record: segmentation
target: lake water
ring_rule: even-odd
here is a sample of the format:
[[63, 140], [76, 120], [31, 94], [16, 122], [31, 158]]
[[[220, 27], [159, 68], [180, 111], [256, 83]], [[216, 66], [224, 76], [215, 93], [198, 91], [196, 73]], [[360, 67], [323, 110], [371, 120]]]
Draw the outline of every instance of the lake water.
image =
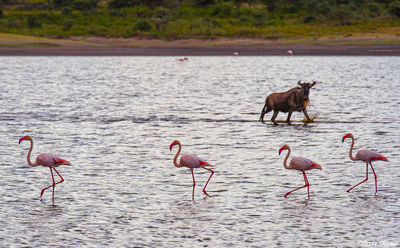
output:
[[[296, 57], [191, 57], [185, 62], [177, 62], [174, 57], [0, 57], [0, 217], [0, 247], [290, 247], [400, 247], [400, 241], [400, 57]], [[272, 113], [267, 113], [265, 125], [257, 121], [267, 94], [287, 90], [296, 86], [298, 80], [319, 81], [311, 90], [308, 112], [316, 121], [304, 126], [302, 112], [292, 114], [293, 125], [282, 124], [275, 126], [269, 122]], [[40, 190], [52, 182], [48, 168], [30, 166], [25, 162], [30, 142], [18, 143], [19, 138], [28, 134], [34, 139], [32, 161], [40, 153], [55, 153], [74, 165], [57, 168], [65, 181], [55, 188], [55, 206], [51, 200], [51, 189], [47, 190], [40, 202]], [[215, 173], [206, 189], [212, 197], [205, 197], [201, 189], [211, 173], [202, 169], [195, 169], [196, 182], [195, 203], [191, 201], [192, 177], [189, 168], [175, 168], [172, 161], [177, 149], [169, 150], [169, 146], [176, 138], [182, 142], [182, 154], [196, 154], [214, 165]], [[378, 192], [375, 196], [374, 176], [347, 194], [347, 189], [365, 178], [365, 163], [351, 161], [348, 156], [351, 140], [342, 141], [342, 136], [349, 132], [355, 135], [355, 150], [374, 149], [388, 158], [390, 162], [378, 161], [373, 163], [378, 179]], [[292, 146], [292, 156], [307, 157], [322, 165], [323, 170], [307, 171], [311, 196], [308, 200], [306, 189], [301, 189], [284, 198], [285, 193], [304, 184], [301, 172], [284, 169], [283, 162], [286, 152], [279, 156], [278, 149], [285, 144]], [[286, 120], [286, 113], [279, 113], [277, 120]]]

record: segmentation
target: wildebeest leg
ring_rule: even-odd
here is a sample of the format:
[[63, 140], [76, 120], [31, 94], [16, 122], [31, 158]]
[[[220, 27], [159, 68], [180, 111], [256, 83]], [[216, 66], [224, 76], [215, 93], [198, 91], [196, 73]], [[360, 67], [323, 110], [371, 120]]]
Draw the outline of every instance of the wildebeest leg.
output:
[[271, 119], [271, 120], [275, 125], [279, 125], [278, 124], [275, 120], [279, 112], [280, 111], [274, 110], [273, 115]]
[[293, 111], [289, 111], [286, 122], [289, 124], [290, 124], [290, 119]]
[[259, 121], [263, 122], [264, 124], [264, 115], [272, 110], [273, 109], [268, 106], [268, 102], [266, 102], [262, 110], [261, 115]]
[[307, 112], [306, 108], [304, 108], [303, 111], [304, 114], [309, 121], [311, 120]]

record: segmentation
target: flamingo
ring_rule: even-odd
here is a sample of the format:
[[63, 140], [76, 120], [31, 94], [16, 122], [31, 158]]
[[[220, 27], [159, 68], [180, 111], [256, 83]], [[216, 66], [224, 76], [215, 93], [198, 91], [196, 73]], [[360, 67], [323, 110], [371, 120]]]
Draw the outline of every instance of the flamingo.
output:
[[299, 157], [295, 157], [291, 160], [289, 165], [287, 165], [287, 161], [291, 152], [291, 148], [287, 145], [283, 145], [279, 150], [279, 156], [283, 150], [288, 150], [288, 152], [284, 160], [283, 164], [286, 169], [295, 169], [301, 171], [302, 171], [304, 177], [305, 185], [288, 192], [284, 195], [285, 198], [291, 193], [297, 190], [302, 188], [307, 187], [308, 193], [308, 198], [310, 198], [309, 188], [309, 184], [305, 171], [308, 170], [314, 169], [318, 169], [322, 170], [322, 167], [318, 164], [306, 158]]
[[352, 189], [368, 180], [368, 164], [370, 165], [372, 170], [374, 174], [375, 182], [375, 188], [376, 190], [375, 195], [377, 192], [377, 177], [371, 162], [376, 160], [380, 160], [387, 161], [389, 160], [377, 152], [369, 150], [362, 150], [358, 151], [355, 157], [353, 157], [352, 153], [354, 145], [354, 136], [350, 133], [349, 133], [342, 137], [342, 144], [345, 140], [345, 139], [350, 137], [352, 139], [352, 143], [350, 148], [349, 155], [350, 159], [354, 161], [360, 160], [366, 162], [366, 178], [362, 181], [354, 186], [347, 190], [349, 193]]
[[178, 151], [175, 156], [173, 162], [176, 167], [186, 167], [190, 168], [192, 174], [193, 180], [193, 184], [192, 201], [194, 201], [195, 180], [194, 175], [193, 169], [196, 168], [202, 168], [207, 170], [211, 172], [211, 174], [205, 185], [203, 189], [204, 194], [210, 197], [210, 196], [205, 190], [210, 180], [214, 173], [214, 171], [210, 169], [205, 167], [206, 166], [213, 166], [207, 162], [204, 161], [198, 157], [193, 155], [182, 155], [179, 163], [177, 163], [177, 159], [181, 151], [181, 143], [177, 140], [175, 140], [170, 146], [170, 152], [174, 146], [178, 144], [179, 148]]
[[[61, 165], [69, 165], [70, 167], [71, 163], [70, 162], [60, 158], [53, 154], [46, 153], [38, 155], [35, 162], [33, 163], [31, 162], [30, 157], [33, 147], [33, 142], [32, 138], [28, 135], [27, 135], [19, 139], [19, 145], [22, 141], [27, 140], [31, 141], [30, 142], [30, 146], [27, 157], [27, 161], [30, 166], [34, 167], [40, 165], [44, 166], [49, 168], [51, 173], [53, 184], [49, 186], [42, 189], [41, 192], [40, 197], [42, 201], [42, 196], [45, 190], [51, 187], [53, 187], [52, 199], [54, 205], [54, 191], [55, 185], [63, 182], [64, 180], [62, 177], [55, 168]], [[61, 179], [59, 182], [55, 183], [53, 173], [53, 169]]]

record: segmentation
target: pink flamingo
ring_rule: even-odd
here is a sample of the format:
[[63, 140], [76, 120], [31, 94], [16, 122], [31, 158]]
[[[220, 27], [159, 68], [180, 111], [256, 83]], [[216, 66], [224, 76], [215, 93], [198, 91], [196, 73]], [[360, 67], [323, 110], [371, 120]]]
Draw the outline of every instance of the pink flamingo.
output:
[[287, 161], [291, 152], [291, 150], [289, 146], [288, 145], [284, 145], [279, 149], [279, 153], [280, 155], [283, 150], [288, 150], [288, 152], [284, 160], [283, 164], [286, 169], [295, 169], [301, 171], [302, 171], [304, 177], [305, 185], [288, 192], [284, 195], [285, 198], [292, 192], [302, 188], [307, 187], [308, 193], [308, 198], [310, 198], [309, 188], [309, 184], [305, 171], [308, 170], [314, 169], [318, 169], [322, 170], [322, 167], [318, 164], [306, 158], [298, 157], [294, 157], [290, 162], [289, 166], [287, 165]]
[[209, 182], [214, 173], [214, 171], [205, 167], [206, 166], [213, 166], [207, 162], [204, 161], [196, 156], [192, 155], [182, 155], [179, 163], [177, 163], [177, 159], [181, 151], [181, 143], [177, 140], [175, 140], [170, 146], [170, 151], [176, 145], [180, 146], [179, 147], [178, 151], [175, 156], [173, 162], [176, 167], [187, 167], [191, 169], [193, 180], [193, 185], [192, 200], [194, 201], [195, 180], [194, 175], [193, 168], [202, 168], [207, 170], [211, 172], [211, 174], [205, 185], [203, 189], [204, 194], [208, 196], [210, 196], [205, 190], [207, 185]]
[[[61, 165], [71, 165], [71, 163], [65, 160], [60, 158], [53, 154], [46, 154], [48, 153], [38, 155], [34, 164], [31, 162], [30, 157], [33, 147], [33, 142], [32, 138], [28, 135], [27, 135], [19, 139], [19, 144], [24, 140], [29, 140], [31, 144], [30, 145], [29, 151], [27, 157], [27, 161], [30, 166], [34, 167], [40, 165], [50, 168], [53, 184], [49, 186], [42, 189], [41, 192], [40, 197], [42, 201], [42, 196], [45, 190], [53, 186], [53, 190], [52, 199], [54, 205], [54, 191], [55, 185], [63, 182], [64, 180], [62, 177], [55, 168]], [[54, 170], [61, 179], [62, 180], [56, 183], [55, 182], [52, 170]]]
[[349, 193], [352, 189], [368, 180], [368, 164], [370, 165], [375, 177], [375, 186], [376, 190], [375, 195], [377, 192], [377, 177], [373, 167], [371, 161], [378, 160], [388, 161], [389, 160], [380, 154], [374, 151], [366, 150], [361, 150], [357, 152], [356, 157], [353, 157], [352, 153], [354, 145], [354, 136], [350, 133], [349, 133], [342, 137], [342, 144], [346, 138], [350, 137], [352, 140], [351, 149], [350, 147], [349, 155], [350, 159], [354, 161], [360, 160], [366, 162], [366, 178], [362, 181], [354, 186], [347, 190]]

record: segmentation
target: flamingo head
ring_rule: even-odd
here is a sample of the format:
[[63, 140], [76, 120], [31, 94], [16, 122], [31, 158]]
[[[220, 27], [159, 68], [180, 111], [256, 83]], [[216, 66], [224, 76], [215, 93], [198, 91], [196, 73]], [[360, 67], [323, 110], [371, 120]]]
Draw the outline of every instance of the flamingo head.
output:
[[170, 144], [170, 152], [174, 146], [178, 144], [179, 144], [181, 143], [177, 140], [176, 140]]
[[279, 150], [279, 156], [283, 150], [285, 150], [289, 149], [289, 146], [287, 145], [283, 145]]
[[343, 143], [345, 139], [349, 137], [353, 137], [354, 136], [350, 133], [349, 133], [345, 135], [344, 135], [342, 139], [342, 141]]
[[19, 140], [19, 144], [24, 140], [32, 140], [32, 138], [28, 135], [25, 136], [20, 138]]

